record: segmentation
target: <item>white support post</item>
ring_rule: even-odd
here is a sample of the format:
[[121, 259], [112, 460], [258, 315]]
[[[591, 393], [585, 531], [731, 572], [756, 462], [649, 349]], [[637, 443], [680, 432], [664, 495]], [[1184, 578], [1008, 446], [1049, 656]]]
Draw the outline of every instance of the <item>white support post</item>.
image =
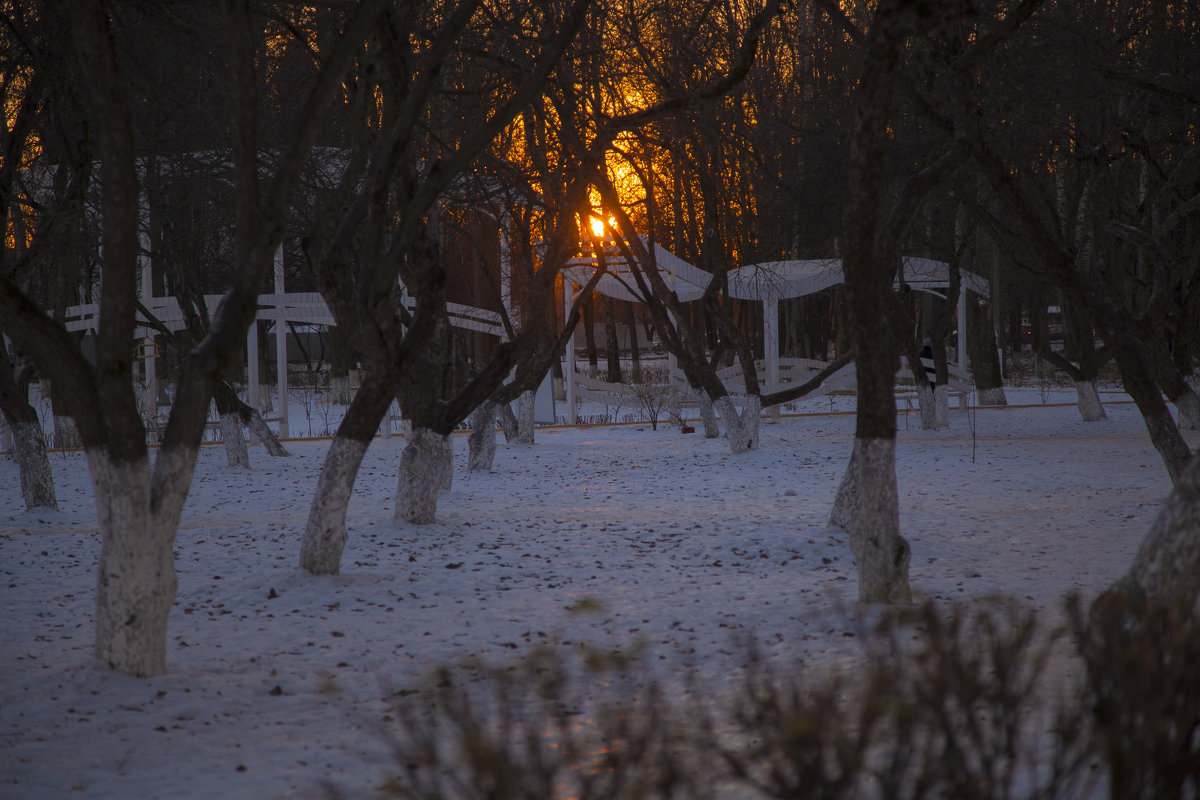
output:
[[[565, 398], [567, 406], [566, 420], [569, 425], [577, 424], [575, 393], [575, 333], [573, 327], [566, 344], [563, 372], [565, 388]], [[574, 282], [564, 279], [563, 284], [564, 312], [564, 321], [569, 319], [574, 299]]]
[[275, 253], [274, 278], [274, 288], [276, 296], [275, 312], [276, 322], [276, 341], [278, 401], [279, 438], [289, 437], [288, 404], [287, 345], [287, 329], [286, 310], [284, 304], [285, 283], [283, 250], [281, 245]]

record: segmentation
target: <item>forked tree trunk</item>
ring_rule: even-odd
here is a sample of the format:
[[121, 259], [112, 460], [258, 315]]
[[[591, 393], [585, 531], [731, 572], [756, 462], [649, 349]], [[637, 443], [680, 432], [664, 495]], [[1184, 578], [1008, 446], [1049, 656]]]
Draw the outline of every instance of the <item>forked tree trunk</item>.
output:
[[898, 494], [895, 473], [895, 439], [856, 437], [849, 464], [834, 501], [830, 522], [847, 533], [857, 564], [859, 583], [859, 601], [865, 603], [908, 603], [912, 600], [908, 574], [910, 547], [899, 531]]
[[516, 441], [521, 444], [533, 444], [535, 439], [535, 393], [531, 391], [525, 391], [519, 397], [517, 403], [517, 422]]
[[727, 395], [716, 400], [714, 404], [726, 426], [726, 434], [732, 453], [738, 454], [757, 449], [759, 444], [761, 400], [758, 395], [749, 395], [741, 413], [739, 414], [731, 398]]
[[1077, 392], [1077, 405], [1083, 421], [1089, 422], [1101, 420], [1106, 418], [1106, 413], [1098, 393], [1095, 381], [1076, 381], [1075, 385]]
[[300, 553], [300, 566], [314, 574], [338, 574], [342, 554], [347, 537], [345, 522], [353, 487], [364, 456], [383, 418], [390, 408], [393, 395], [392, 387], [368, 373], [346, 412], [324, 460], [308, 516]]
[[468, 471], [492, 471], [496, 449], [496, 420], [497, 404], [488, 399], [474, 410], [469, 418], [472, 431], [468, 438]]
[[704, 428], [704, 432], [705, 438], [712, 439], [720, 437], [720, 431], [717, 423], [712, 400], [705, 391], [699, 390], [699, 400], [698, 398], [699, 411]]
[[27, 509], [39, 507], [58, 508], [52, 470], [45, 444], [45, 437], [35, 413], [33, 422], [26, 421], [16, 422], [10, 419], [9, 426], [12, 432], [14, 454], [18, 464], [22, 494]]
[[448, 437], [425, 428], [415, 427], [407, 441], [400, 460], [400, 472], [395, 499], [394, 517], [415, 524], [431, 524], [436, 520], [437, 496], [447, 478], [446, 473], [449, 462], [447, 451], [451, 445]]
[[[163, 674], [166, 670], [167, 621], [177, 590], [172, 548], [178, 517], [168, 512], [157, 516], [151, 509], [151, 472], [148, 456], [132, 463], [116, 463], [99, 448], [89, 448], [87, 454], [103, 540], [98, 569], [95, 622], [96, 626], [95, 654], [101, 661], [126, 674], [141, 677]], [[158, 458], [185, 459], [189, 455], [161, 450]], [[175, 481], [170, 491], [185, 496], [188, 484]], [[181, 497], [164, 498], [168, 507], [182, 504]], [[194, 465], [196, 452], [189, 454]]]

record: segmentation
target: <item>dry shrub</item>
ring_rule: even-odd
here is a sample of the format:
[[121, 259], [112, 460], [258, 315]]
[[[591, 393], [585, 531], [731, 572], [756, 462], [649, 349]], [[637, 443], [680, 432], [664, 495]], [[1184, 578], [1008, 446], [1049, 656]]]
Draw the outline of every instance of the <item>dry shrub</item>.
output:
[[[801, 798], [815, 800], [954, 798], [958, 800], [1049, 800], [1053, 798], [1198, 798], [1200, 719], [1200, 621], [1181, 610], [1114, 607], [1086, 618], [1076, 600], [1070, 607], [1076, 653], [1065, 652], [1061, 635], [1040, 629], [1034, 612], [1012, 601], [946, 607], [931, 604], [884, 613], [872, 627], [859, 629], [864, 652], [851, 669], [814, 674], [800, 666], [769, 661], [747, 644], [743, 680], [729, 702], [700, 684], [666, 694], [637, 651], [613, 652], [544, 647], [505, 668], [440, 669], [429, 688], [393, 698], [395, 723], [387, 732], [400, 770], [384, 788], [386, 795], [417, 800], [624, 800], [628, 798]], [[1082, 656], [1087, 679], [1064, 686], [1052, 661]]]
[[973, 610], [964, 605], [946, 609], [930, 604], [889, 614], [865, 636], [867, 655], [859, 669], [812, 680], [792, 675], [781, 678], [755, 667], [735, 716], [743, 740], [756, 743], [742, 750], [725, 750], [734, 774], [766, 798], [863, 798], [906, 799], [947, 797], [973, 799], [1078, 797], [1084, 754], [1078, 734], [1078, 703], [1047, 703], [1040, 679], [1055, 637], [1038, 635], [1035, 614], [1010, 603]]
[[387, 734], [401, 770], [384, 787], [387, 796], [424, 800], [521, 800], [706, 797], [708, 793], [693, 780], [700, 770], [691, 761], [697, 751], [677, 736], [657, 682], [646, 680], [634, 654], [616, 651], [566, 650], [573, 658], [569, 661], [561, 650], [542, 646], [511, 667], [438, 671], [433, 687], [393, 702], [397, 726]]

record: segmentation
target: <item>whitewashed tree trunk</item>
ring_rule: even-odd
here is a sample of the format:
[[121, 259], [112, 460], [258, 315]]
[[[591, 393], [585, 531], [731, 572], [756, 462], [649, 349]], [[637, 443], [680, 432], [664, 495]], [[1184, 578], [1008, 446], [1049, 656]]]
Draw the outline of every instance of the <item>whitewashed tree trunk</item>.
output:
[[757, 449], [759, 444], [759, 437], [761, 401], [757, 395], [748, 396], [746, 404], [739, 414], [731, 398], [727, 395], [716, 400], [714, 405], [725, 424], [727, 437], [733, 454], [738, 454]]
[[699, 410], [704, 429], [705, 438], [709, 439], [718, 438], [720, 433], [715, 414], [712, 401], [706, 392], [700, 390], [698, 400]]
[[1187, 391], [1177, 397], [1174, 401], [1177, 411], [1178, 423], [1181, 428], [1188, 430], [1200, 430], [1200, 397], [1195, 392]]
[[269, 427], [257, 409], [252, 409], [248, 420], [245, 424], [250, 434], [258, 443], [262, 445], [269, 455], [273, 457], [288, 457], [289, 453], [275, 434]]
[[45, 444], [45, 438], [39, 422], [29, 422], [9, 426], [13, 439], [13, 453], [18, 464], [22, 494], [27, 509], [38, 507], [58, 508], [52, 470]]
[[368, 445], [366, 442], [335, 436], [327, 453], [310, 509], [300, 553], [300, 566], [314, 574], [339, 574], [340, 560], [347, 538], [345, 519], [355, 480]]
[[1200, 456], [1193, 455], [1179, 477], [1142, 543], [1127, 574], [1113, 588], [1137, 599], [1148, 599], [1170, 603], [1185, 603], [1200, 611], [1200, 537], [1196, 536], [1200, 528]]
[[518, 400], [517, 418], [518, 424], [516, 442], [523, 444], [533, 444], [535, 437], [535, 394], [531, 390], [521, 394]]
[[446, 438], [446, 446], [443, 454], [442, 479], [439, 487], [439, 491], [450, 492], [453, 487], [454, 464], [453, 451], [453, 437], [448, 435]]
[[[155, 498], [158, 513], [152, 512], [150, 463], [146, 457], [132, 463], [114, 463], [102, 450], [91, 448], [87, 454], [97, 505], [102, 541], [97, 580], [95, 656], [125, 674], [141, 677], [163, 674], [166, 670], [167, 621], [177, 588], [172, 549], [179, 510], [186, 496], [188, 482], [171, 480], [160, 482], [160, 496]], [[160, 458], [187, 458], [187, 454], [160, 454]], [[197, 453], [190, 451], [192, 465]], [[191, 473], [183, 463], [181, 472]]]
[[949, 386], [944, 383], [935, 387], [933, 395], [934, 421], [936, 428], [941, 429], [949, 426]]
[[1094, 381], [1076, 381], [1075, 386], [1077, 393], [1077, 405], [1083, 420], [1089, 422], [1107, 418]]
[[220, 428], [227, 458], [228, 466], [250, 469], [250, 463], [247, 445], [242, 433], [242, 426], [237, 413], [220, 414]]
[[517, 441], [519, 425], [515, 415], [509, 404], [502, 404], [497, 409], [497, 418], [505, 437], [506, 442], [513, 443]]
[[925, 383], [918, 382], [915, 387], [918, 400], [918, 407], [922, 430], [934, 430], [938, 428], [936, 416], [935, 400], [933, 390]]
[[437, 496], [446, 479], [445, 472], [449, 461], [446, 452], [451, 446], [449, 438], [424, 428], [416, 427], [407, 439], [401, 458], [399, 479], [395, 499], [394, 518], [417, 524], [432, 524], [436, 519]]
[[900, 533], [897, 488], [895, 472], [895, 439], [856, 438], [848, 466], [834, 502], [830, 521], [848, 535], [852, 552], [857, 562], [860, 603], [909, 603], [912, 599], [909, 573], [910, 547]]
[[994, 387], [996, 388], [983, 389], [978, 391], [978, 401], [979, 405], [992, 406], [1007, 406], [1007, 400], [1003, 387]]
[[469, 423], [472, 431], [468, 438], [469, 453], [468, 458], [468, 471], [492, 471], [496, 449], [496, 422], [497, 404], [489, 400], [483, 403], [472, 412]]

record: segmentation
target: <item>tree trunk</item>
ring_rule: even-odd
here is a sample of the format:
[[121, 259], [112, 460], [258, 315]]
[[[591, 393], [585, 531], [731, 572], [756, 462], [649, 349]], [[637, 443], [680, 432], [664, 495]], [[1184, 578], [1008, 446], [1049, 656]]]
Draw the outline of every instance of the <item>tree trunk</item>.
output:
[[349, 406], [326, 455], [312, 502], [301, 547], [300, 566], [314, 574], [339, 574], [341, 557], [347, 537], [345, 519], [355, 480], [363, 458], [383, 418], [390, 408], [393, 396], [393, 387], [376, 376], [374, 372], [368, 372]]
[[1188, 430], [1200, 430], [1200, 397], [1193, 390], [1179, 394], [1174, 400], [1179, 418], [1179, 426]]
[[936, 429], [949, 428], [949, 386], [945, 384], [941, 384], [935, 387], [933, 394], [934, 424]]
[[860, 603], [907, 603], [912, 600], [908, 574], [910, 548], [899, 532], [898, 496], [894, 462], [895, 439], [856, 437], [848, 467], [837, 493], [831, 515], [831, 523], [848, 533], [851, 550], [857, 561]]
[[617, 336], [615, 306], [616, 300], [608, 296], [606, 303], [605, 323], [606, 341], [607, 375], [605, 380], [611, 383], [622, 383], [622, 373], [620, 359], [619, 341]]
[[739, 415], [731, 397], [724, 395], [713, 403], [725, 424], [727, 437], [733, 454], [738, 454], [757, 449], [759, 444], [760, 412], [760, 398], [756, 395], [748, 395], [745, 407]]
[[965, 327], [967, 350], [970, 361], [979, 404], [1003, 406], [1007, 404], [996, 346], [990, 303], [977, 298], [974, 293], [969, 293], [965, 326], [960, 326], [960, 334], [964, 332], [961, 327]]
[[894, 381], [898, 363], [897, 338], [891, 319], [895, 253], [881, 247], [886, 218], [880, 206], [888, 184], [885, 168], [896, 68], [917, 9], [901, 0], [880, 0], [866, 42], [862, 73], [856, 89], [853, 141], [850, 158], [846, 205], [843, 214], [845, 288], [850, 331], [856, 354], [858, 397], [856, 437], [847, 471], [835, 499], [831, 521], [847, 533], [858, 567], [860, 600], [864, 602], [907, 603], [911, 598], [908, 574], [909, 546], [900, 534], [895, 468], [896, 415]]
[[506, 442], [513, 443], [518, 441], [519, 433], [519, 424], [517, 418], [510, 405], [506, 403], [501, 403], [497, 409], [497, 417], [503, 433], [505, 437]]
[[13, 436], [13, 450], [19, 469], [22, 495], [28, 510], [37, 507], [58, 508], [52, 470], [47, 451], [44, 433], [36, 409], [28, 402], [28, 381], [17, 379], [0, 332], [0, 410]]
[[1176, 368], [1164, 340], [1150, 334], [1142, 337], [1147, 365], [1156, 382], [1168, 400], [1176, 406], [1179, 427], [1188, 430], [1200, 430], [1200, 399]]
[[255, 440], [262, 444], [271, 457], [286, 457], [290, 454], [283, 446], [278, 437], [270, 428], [258, 410], [241, 401], [232, 385], [226, 381], [220, 381], [214, 391], [214, 398], [219, 412], [223, 417], [228, 410], [236, 415], [240, 424], [246, 427]]
[[424, 428], [415, 427], [402, 453], [399, 478], [396, 492], [394, 517], [415, 524], [432, 524], [436, 519], [437, 496], [445, 481], [448, 461], [446, 451], [450, 446], [449, 437]]
[[[147, 456], [131, 463], [117, 463], [99, 448], [88, 448], [87, 456], [97, 503], [102, 542], [98, 571], [95, 620], [96, 626], [95, 653], [100, 660], [123, 673], [141, 678], [165, 673], [168, 616], [175, 599], [177, 585], [172, 549], [178, 518], [169, 512], [159, 515], [152, 512], [150, 463]], [[190, 459], [193, 465], [197, 453], [160, 452], [159, 459]], [[187, 483], [171, 482], [165, 491], [186, 497]], [[167, 506], [182, 506], [182, 496], [169, 497]]]
[[227, 458], [227, 465], [231, 467], [238, 467], [250, 469], [250, 464], [248, 450], [242, 431], [240, 419], [235, 409], [220, 414], [220, 428]]
[[516, 441], [521, 444], [533, 444], [535, 437], [535, 392], [527, 391], [522, 393], [518, 399]]
[[1077, 393], [1077, 404], [1082, 419], [1087, 422], [1097, 421], [1106, 418], [1106, 414], [1098, 393], [1095, 381], [1091, 380], [1075, 381]]
[[711, 399], [706, 392], [701, 389], [698, 392], [698, 399], [699, 411], [704, 428], [704, 434], [706, 439], [714, 439], [720, 437], [720, 431], [716, 419], [713, 403]]
[[631, 379], [634, 384], [638, 384], [642, 382], [642, 375], [640, 359], [640, 349], [638, 343], [638, 326], [632, 302], [625, 302], [628, 313], [628, 326], [630, 338], [631, 358]]
[[468, 461], [468, 471], [492, 471], [496, 449], [496, 422], [497, 404], [489, 399], [475, 409], [470, 418], [471, 433], [468, 439], [469, 452]]
[[34, 421], [16, 421], [5, 415], [12, 432], [14, 453], [19, 469], [22, 494], [27, 509], [42, 507], [58, 509], [53, 473], [45, 444], [45, 437], [35, 413]]
[[587, 376], [594, 377], [598, 365], [598, 354], [595, 339], [594, 322], [595, 314], [594, 309], [595, 299], [593, 295], [587, 299], [583, 306], [582, 313], [586, 354], [590, 370]]
[[340, 560], [348, 535], [345, 525], [346, 514], [358, 471], [368, 447], [367, 442], [338, 435], [332, 441], [325, 458], [311, 505], [300, 552], [300, 567], [316, 575], [340, 573]]
[[921, 430], [933, 430], [937, 428], [934, 405], [934, 394], [927, 384], [918, 383], [913, 387], [916, 394]]
[[1200, 457], [1192, 457], [1177, 481], [1142, 543], [1127, 574], [1113, 588], [1141, 600], [1148, 599], [1171, 603], [1182, 602], [1194, 609], [1200, 596], [1200, 548], [1197, 544], [1197, 533], [1200, 529]]
[[243, 435], [236, 394], [229, 386], [227, 391], [214, 391], [213, 401], [219, 415], [221, 432], [227, 459], [228, 466], [250, 469], [249, 455], [245, 439]]
[[1115, 359], [1125, 388], [1134, 400], [1142, 415], [1153, 444], [1160, 455], [1173, 482], [1177, 481], [1191, 455], [1189, 448], [1174, 421], [1158, 387], [1148, 372], [1139, 349], [1129, 342], [1119, 337], [1114, 344]]
[[241, 423], [246, 426], [252, 437], [263, 446], [270, 457], [287, 457], [289, 454], [274, 431], [269, 427], [259, 411], [242, 402], [239, 406], [239, 414]]

